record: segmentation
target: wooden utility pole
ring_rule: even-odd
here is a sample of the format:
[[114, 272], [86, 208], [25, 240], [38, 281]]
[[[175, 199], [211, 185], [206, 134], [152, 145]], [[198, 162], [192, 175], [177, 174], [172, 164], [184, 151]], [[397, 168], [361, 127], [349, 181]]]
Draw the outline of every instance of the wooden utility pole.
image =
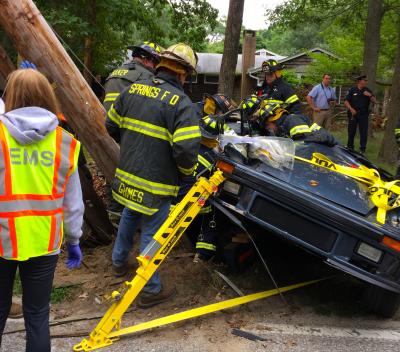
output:
[[56, 92], [61, 104], [63, 112], [68, 117], [68, 123], [77, 134], [95, 161], [97, 165], [110, 182], [113, 178], [119, 155], [118, 146], [108, 134], [104, 126], [105, 110], [49, 26], [37, 8], [31, 0], [0, 0], [0, 24], [14, 44], [18, 52], [25, 58], [35, 63], [39, 69], [54, 81], [57, 87]]
[[242, 69], [241, 92], [241, 99], [243, 99], [252, 93], [254, 89], [254, 85], [253, 81], [247, 74], [247, 70], [255, 64], [256, 37], [256, 32], [252, 30], [243, 30], [243, 37], [242, 60]]
[[224, 47], [218, 85], [218, 93], [221, 93], [231, 97], [233, 96], [235, 73], [237, 62], [241, 29], [243, 16], [244, 0], [230, 0], [226, 28], [225, 32]]
[[0, 45], [0, 77], [4, 82], [8, 76], [14, 69], [15, 71], [15, 67], [12, 62], [4, 48]]

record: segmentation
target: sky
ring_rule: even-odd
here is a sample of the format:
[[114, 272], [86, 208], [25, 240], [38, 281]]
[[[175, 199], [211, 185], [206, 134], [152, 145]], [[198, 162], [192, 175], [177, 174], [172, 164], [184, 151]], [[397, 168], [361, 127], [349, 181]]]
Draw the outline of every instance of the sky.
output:
[[[244, 9], [243, 20], [243, 24], [246, 29], [254, 29], [252, 30], [265, 29], [267, 26], [265, 20], [264, 13], [265, 15], [265, 9], [273, 9], [278, 5], [284, 2], [284, 0], [245, 0]], [[219, 17], [227, 16], [228, 12], [229, 4], [229, 0], [207, 0], [213, 7], [219, 9]]]

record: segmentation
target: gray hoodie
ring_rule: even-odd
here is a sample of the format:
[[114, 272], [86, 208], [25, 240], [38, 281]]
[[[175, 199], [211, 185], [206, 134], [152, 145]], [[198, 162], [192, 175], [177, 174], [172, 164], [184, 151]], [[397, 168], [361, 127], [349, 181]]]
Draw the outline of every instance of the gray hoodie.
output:
[[[58, 119], [54, 114], [42, 108], [36, 107], [27, 107], [10, 111], [4, 114], [0, 115], [0, 121], [3, 122], [10, 134], [22, 145], [28, 145], [36, 143], [44, 138], [58, 126]], [[68, 179], [65, 192], [63, 205], [64, 215], [64, 231], [67, 242], [73, 244], [78, 244], [82, 233], [82, 228], [84, 208], [81, 187], [77, 169]]]

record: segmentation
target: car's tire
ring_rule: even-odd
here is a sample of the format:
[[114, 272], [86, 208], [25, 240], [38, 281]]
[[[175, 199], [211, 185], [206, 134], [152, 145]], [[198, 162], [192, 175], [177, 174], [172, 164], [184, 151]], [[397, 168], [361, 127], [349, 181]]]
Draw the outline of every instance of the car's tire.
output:
[[370, 312], [378, 315], [385, 318], [390, 318], [394, 316], [398, 309], [400, 305], [400, 294], [382, 288], [377, 286], [369, 285], [365, 292], [363, 301], [365, 306]]

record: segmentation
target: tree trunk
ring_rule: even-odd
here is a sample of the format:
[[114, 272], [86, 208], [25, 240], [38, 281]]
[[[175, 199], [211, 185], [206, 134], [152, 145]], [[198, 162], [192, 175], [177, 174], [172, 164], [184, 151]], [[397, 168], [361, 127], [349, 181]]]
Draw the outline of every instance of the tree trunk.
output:
[[25, 58], [35, 63], [37, 67], [56, 83], [57, 87], [56, 93], [69, 124], [88, 150], [99, 168], [110, 182], [113, 178], [119, 154], [118, 146], [108, 134], [104, 126], [105, 110], [66, 52], [37, 8], [31, 0], [0, 0], [0, 23], [20, 54]]
[[383, 0], [368, 0], [368, 12], [365, 29], [364, 43], [363, 64], [363, 73], [367, 75], [369, 81], [368, 84], [369, 88], [375, 93], [377, 88], [376, 81], [376, 76], [378, 60], [380, 45], [380, 32], [381, 22], [383, 14]]
[[391, 95], [388, 105], [388, 122], [385, 131], [384, 136], [379, 153], [379, 157], [384, 161], [388, 163], [393, 163], [397, 160], [398, 148], [396, 144], [394, 133], [395, 128], [400, 115], [400, 103], [399, 105], [400, 97], [400, 25], [397, 31], [399, 31], [398, 36], [397, 48], [394, 72], [392, 80]]
[[243, 16], [244, 0], [230, 0], [228, 15], [225, 33], [224, 48], [221, 65], [218, 86], [218, 92], [226, 95], [232, 98], [234, 87], [235, 73], [237, 62], [241, 29]]
[[[85, 38], [84, 55], [83, 62], [85, 67], [83, 69], [83, 76], [90, 86], [92, 86], [93, 80], [92, 72], [93, 58], [94, 43], [95, 39], [91, 32], [88, 37]], [[93, 31], [96, 26], [96, 0], [89, 0], [87, 4], [88, 22]]]
[[7, 54], [7, 53], [3, 47], [1, 45], [0, 48], [0, 74], [1, 78], [5, 81], [8, 75], [14, 70], [15, 70], [15, 66], [14, 65]]

